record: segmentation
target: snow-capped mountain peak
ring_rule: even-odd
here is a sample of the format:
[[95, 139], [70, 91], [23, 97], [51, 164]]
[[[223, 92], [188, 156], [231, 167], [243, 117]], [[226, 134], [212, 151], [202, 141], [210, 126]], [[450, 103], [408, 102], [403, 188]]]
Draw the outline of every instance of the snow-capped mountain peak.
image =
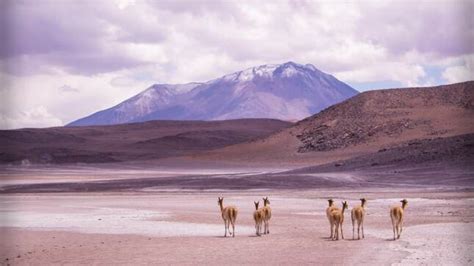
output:
[[272, 64], [262, 65], [235, 72], [204, 83], [172, 84], [156, 84], [133, 97], [115, 106], [70, 123], [69, 125], [95, 125], [114, 124], [162, 119], [163, 120], [205, 120], [251, 118], [274, 118], [286, 120], [301, 119], [314, 114], [325, 108], [359, 93], [334, 77], [319, 70], [311, 64], [302, 65], [290, 61], [282, 64]]
[[272, 78], [276, 75], [282, 77], [291, 77], [297, 74], [305, 74], [307, 71], [314, 72], [320, 71], [310, 64], [302, 65], [290, 61], [283, 64], [272, 64], [262, 65], [255, 67], [250, 68], [240, 71], [236, 72], [226, 75], [219, 79], [215, 79], [218, 81], [222, 80], [240, 82], [250, 81], [257, 77]]

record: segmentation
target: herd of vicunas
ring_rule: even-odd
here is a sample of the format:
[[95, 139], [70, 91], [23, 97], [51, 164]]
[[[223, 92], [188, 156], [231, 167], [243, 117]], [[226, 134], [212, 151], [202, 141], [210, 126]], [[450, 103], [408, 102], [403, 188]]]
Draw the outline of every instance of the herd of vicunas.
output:
[[[335, 240], [339, 240], [339, 233], [340, 231], [341, 238], [344, 239], [342, 225], [344, 221], [344, 211], [349, 208], [347, 201], [342, 201], [342, 208], [338, 208], [332, 199], [328, 200], [329, 205], [326, 210], [326, 214], [330, 225], [330, 239]], [[267, 196], [263, 200], [264, 207], [259, 208], [259, 202], [254, 202], [255, 206], [255, 210], [253, 213], [253, 218], [255, 222], [256, 235], [261, 237], [262, 223], [263, 225], [263, 234], [270, 234], [269, 225], [272, 213], [269, 200]], [[218, 202], [225, 225], [225, 232], [224, 237], [227, 237], [227, 231], [231, 236], [235, 237], [235, 224], [238, 212], [238, 209], [234, 206], [228, 206], [224, 207], [223, 202], [224, 198], [219, 197]], [[354, 207], [351, 211], [351, 216], [353, 231], [353, 239], [355, 239], [355, 229], [357, 224], [357, 239], [360, 239], [360, 234], [364, 239], [364, 221], [366, 214], [365, 208], [367, 203], [366, 198], [360, 199], [361, 204]], [[401, 206], [395, 206], [390, 209], [390, 214], [393, 230], [393, 239], [395, 240], [400, 238], [402, 232], [404, 212], [408, 202], [405, 198], [399, 202], [401, 202]], [[232, 232], [230, 232], [229, 225], [232, 225]]]

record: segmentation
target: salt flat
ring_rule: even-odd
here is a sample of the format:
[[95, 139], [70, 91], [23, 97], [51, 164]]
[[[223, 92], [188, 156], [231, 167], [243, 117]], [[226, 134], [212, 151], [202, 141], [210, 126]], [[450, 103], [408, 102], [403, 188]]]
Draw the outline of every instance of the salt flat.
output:
[[[311, 263], [388, 265], [397, 263], [441, 265], [450, 262], [461, 265], [472, 263], [474, 246], [472, 228], [474, 221], [474, 192], [436, 192], [369, 189], [364, 191], [350, 190], [307, 190], [303, 191], [283, 190], [248, 191], [199, 191], [76, 193], [51, 193], [5, 194], [0, 196], [1, 229], [2, 237], [0, 258], [4, 264], [21, 265], [35, 264], [90, 263], [101, 265], [120, 264], [154, 264], [158, 263], [175, 264], [307, 264]], [[353, 242], [350, 215], [347, 211], [344, 226], [345, 240], [335, 241], [328, 240], [329, 228], [325, 213], [327, 198], [333, 197], [339, 206], [342, 199], [347, 200], [351, 209], [362, 195], [368, 199], [365, 229], [366, 239]], [[273, 214], [269, 235], [255, 238], [252, 218], [253, 202], [261, 199], [264, 195], [270, 197]], [[235, 204], [239, 209], [235, 238], [223, 238], [224, 227], [217, 204], [217, 196], [224, 196], [224, 204]], [[407, 198], [409, 203], [406, 212], [405, 226], [401, 239], [397, 241], [391, 240], [392, 232], [388, 209], [390, 205], [396, 205], [401, 198]]]

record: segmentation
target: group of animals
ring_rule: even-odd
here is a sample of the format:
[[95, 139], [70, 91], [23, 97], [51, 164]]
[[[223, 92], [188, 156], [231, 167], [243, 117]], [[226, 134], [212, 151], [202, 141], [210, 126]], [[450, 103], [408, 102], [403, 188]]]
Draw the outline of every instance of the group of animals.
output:
[[[343, 240], [344, 238], [342, 225], [344, 221], [344, 211], [349, 208], [347, 201], [342, 201], [342, 209], [335, 206], [334, 201], [331, 199], [328, 200], [329, 205], [326, 210], [326, 214], [330, 225], [330, 238], [333, 240], [339, 240], [339, 231]], [[263, 200], [264, 206], [259, 209], [259, 202], [254, 202], [255, 206], [255, 210], [253, 214], [257, 236], [261, 236], [262, 223], [264, 225], [263, 234], [269, 234], [269, 222], [271, 218], [271, 213], [270, 202], [267, 196]], [[235, 224], [238, 212], [238, 209], [234, 206], [223, 206], [223, 202], [224, 198], [219, 197], [218, 202], [225, 225], [225, 232], [224, 236], [227, 237], [227, 230], [231, 236], [235, 237]], [[408, 201], [404, 199], [400, 201], [402, 206], [395, 206], [390, 209], [390, 214], [393, 230], [393, 239], [395, 240], [400, 238], [403, 226], [404, 211], [407, 205]], [[355, 239], [355, 226], [357, 222], [357, 234], [359, 240], [361, 231], [364, 239], [364, 221], [366, 213], [365, 209], [367, 201], [365, 198], [360, 199], [361, 204], [354, 207], [351, 212], [351, 216], [353, 231], [353, 239]], [[229, 225], [232, 225], [232, 234], [230, 231]]]
[[[254, 202], [255, 206], [255, 210], [253, 216], [255, 222], [256, 234], [257, 236], [261, 236], [262, 223], [264, 225], [263, 234], [270, 234], [269, 226], [269, 222], [271, 218], [271, 209], [269, 205], [270, 203], [268, 197], [263, 198], [264, 206], [261, 208], [259, 208], [259, 202]], [[218, 197], [218, 204], [220, 208], [221, 212], [222, 218], [225, 224], [225, 232], [224, 237], [227, 237], [227, 230], [231, 236], [235, 237], [235, 223], [237, 216], [238, 210], [235, 206], [231, 206], [223, 207], [223, 197]], [[232, 234], [230, 231], [229, 225], [232, 225]]]

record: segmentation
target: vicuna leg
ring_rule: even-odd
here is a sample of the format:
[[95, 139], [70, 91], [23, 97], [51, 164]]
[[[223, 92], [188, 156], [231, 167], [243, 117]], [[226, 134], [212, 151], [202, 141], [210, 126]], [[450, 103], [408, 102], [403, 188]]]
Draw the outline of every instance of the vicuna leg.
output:
[[364, 220], [363, 218], [361, 223], [362, 231], [362, 238], [364, 239], [365, 238], [364, 231]]
[[270, 232], [269, 227], [269, 220], [267, 223], [267, 234], [271, 233]]
[[231, 221], [233, 230], [232, 236], [235, 237], [235, 226], [234, 221]]
[[330, 225], [331, 235], [331, 239], [333, 239], [334, 241], [335, 235], [335, 231], [334, 233], [335, 227], [334, 223], [331, 223]]
[[338, 223], [338, 228], [340, 226], [341, 235], [342, 239], [344, 239], [343, 230], [342, 223], [340, 223], [339, 225]]
[[335, 228], [335, 240], [339, 240], [339, 223], [336, 223]]
[[400, 237], [400, 226], [397, 222], [395, 225], [395, 230], [397, 233], [397, 239], [401, 238]]
[[225, 225], [225, 233], [224, 237], [228, 236], [227, 235], [228, 221], [226, 220], [224, 221]]
[[395, 241], [396, 237], [396, 233], [397, 235], [396, 230], [396, 224], [393, 217], [391, 217], [392, 221], [393, 234], [393, 238]]
[[360, 233], [361, 223], [358, 219], [357, 224], [357, 229], [358, 235], [358, 239], [360, 239]]
[[399, 239], [401, 235], [403, 227], [403, 221], [400, 221], [398, 225], [396, 226], [399, 228], [398, 237], [397, 238]]
[[353, 217], [352, 216], [352, 221], [353, 235], [353, 241], [355, 238], [355, 222]]

